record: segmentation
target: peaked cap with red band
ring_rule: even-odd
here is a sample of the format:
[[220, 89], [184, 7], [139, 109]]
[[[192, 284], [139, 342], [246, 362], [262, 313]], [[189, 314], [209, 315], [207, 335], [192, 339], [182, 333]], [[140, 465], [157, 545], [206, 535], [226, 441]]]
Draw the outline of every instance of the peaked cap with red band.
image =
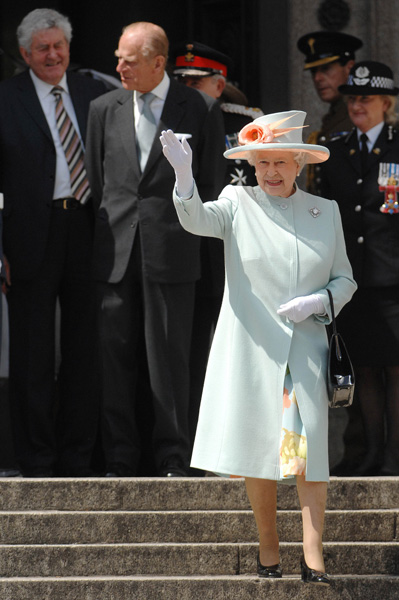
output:
[[175, 62], [175, 67], [173, 71], [174, 75], [182, 76], [205, 77], [220, 74], [227, 78], [227, 73], [233, 68], [233, 61], [226, 55], [210, 47], [198, 42], [179, 44], [174, 50]]

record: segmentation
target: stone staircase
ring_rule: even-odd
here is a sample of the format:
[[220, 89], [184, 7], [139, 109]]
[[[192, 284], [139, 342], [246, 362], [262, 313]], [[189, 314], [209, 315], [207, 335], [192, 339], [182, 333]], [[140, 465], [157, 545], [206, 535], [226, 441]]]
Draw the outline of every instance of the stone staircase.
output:
[[241, 599], [305, 600], [321, 599], [388, 600], [399, 599], [399, 545], [397, 528], [399, 512], [399, 478], [331, 479], [325, 533], [326, 569], [333, 574], [333, 584], [330, 589], [302, 584], [299, 577], [299, 561], [301, 554], [301, 520], [294, 486], [279, 486], [278, 519], [284, 577], [280, 580], [261, 580], [256, 575], [257, 533], [242, 479], [205, 478], [171, 479], [152, 478], [122, 479], [0, 479], [0, 600], [231, 600]]

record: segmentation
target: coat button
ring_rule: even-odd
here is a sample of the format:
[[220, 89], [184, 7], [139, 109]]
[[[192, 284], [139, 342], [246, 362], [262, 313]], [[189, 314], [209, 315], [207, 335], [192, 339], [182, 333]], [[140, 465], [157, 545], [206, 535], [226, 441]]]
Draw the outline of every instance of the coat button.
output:
[[362, 210], [362, 206], [360, 205], [356, 205], [354, 210], [356, 211], [354, 212], [360, 212]]
[[359, 178], [356, 183], [359, 185], [363, 183], [363, 180], [360, 178]]
[[364, 238], [365, 237], [361, 236], [357, 238], [357, 242], [360, 244], [362, 244], [364, 242]]

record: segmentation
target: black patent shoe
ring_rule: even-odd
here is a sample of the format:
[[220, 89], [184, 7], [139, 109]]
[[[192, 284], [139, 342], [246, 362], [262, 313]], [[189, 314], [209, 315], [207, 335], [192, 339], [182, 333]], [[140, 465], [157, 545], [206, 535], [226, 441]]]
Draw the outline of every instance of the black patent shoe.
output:
[[280, 563], [270, 566], [263, 566], [260, 562], [260, 558], [258, 553], [257, 560], [257, 572], [258, 576], [262, 577], [271, 578], [282, 578], [282, 568]]
[[163, 462], [158, 472], [158, 476], [163, 477], [173, 478], [180, 477], [187, 477], [188, 473], [185, 467], [181, 458], [176, 455], [172, 455], [174, 456], [167, 457]]
[[329, 586], [331, 583], [329, 576], [326, 573], [309, 568], [306, 563], [303, 556], [300, 563], [301, 569], [301, 578], [304, 583], [309, 583], [327, 586]]

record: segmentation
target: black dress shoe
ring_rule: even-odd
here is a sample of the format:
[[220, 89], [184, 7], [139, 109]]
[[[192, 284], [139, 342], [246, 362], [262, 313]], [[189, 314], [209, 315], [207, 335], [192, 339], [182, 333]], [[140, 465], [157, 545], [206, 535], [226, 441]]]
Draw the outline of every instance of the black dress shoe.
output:
[[268, 578], [282, 578], [282, 568], [280, 563], [270, 566], [265, 566], [260, 563], [260, 558], [258, 552], [257, 561], [257, 572], [258, 576]]
[[399, 476], [399, 468], [397, 467], [391, 467], [388, 465], [383, 465], [379, 473], [379, 475], [384, 476]]
[[306, 563], [303, 556], [300, 563], [301, 569], [301, 578], [304, 583], [310, 583], [319, 585], [330, 586], [331, 582], [328, 575], [326, 573], [309, 568]]
[[6, 477], [6, 478], [11, 477], [21, 477], [21, 473], [19, 470], [11, 468], [0, 469], [0, 476], [1, 478]]
[[122, 463], [111, 463], [108, 467], [105, 476], [110, 478], [117, 477], [135, 477], [136, 475], [133, 469], [127, 466]]
[[29, 469], [25, 470], [24, 469], [22, 474], [24, 478], [50, 478], [54, 476], [54, 472], [51, 468], [39, 467]]
[[158, 473], [159, 477], [187, 477], [188, 475], [187, 471], [180, 457], [173, 455], [175, 456], [167, 457], [162, 463]]

